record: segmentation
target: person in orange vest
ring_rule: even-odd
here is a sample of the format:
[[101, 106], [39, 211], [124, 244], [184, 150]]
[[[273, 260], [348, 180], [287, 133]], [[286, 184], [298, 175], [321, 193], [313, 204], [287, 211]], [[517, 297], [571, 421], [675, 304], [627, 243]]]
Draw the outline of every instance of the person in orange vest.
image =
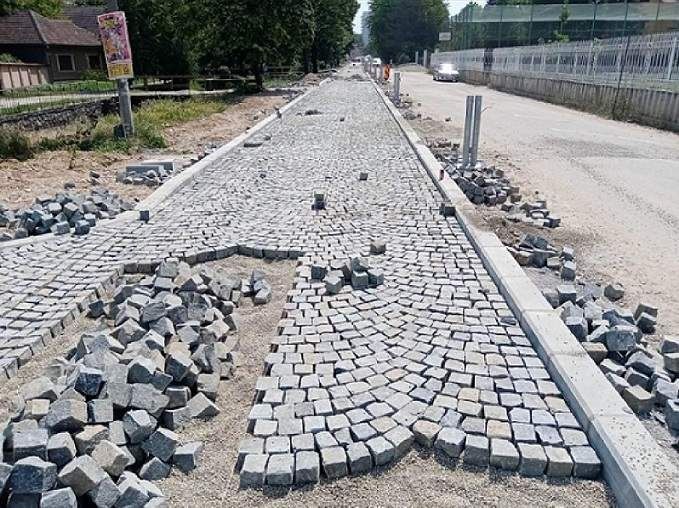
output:
[[384, 68], [384, 80], [389, 82], [391, 70], [391, 66], [390, 64], [386, 64]]

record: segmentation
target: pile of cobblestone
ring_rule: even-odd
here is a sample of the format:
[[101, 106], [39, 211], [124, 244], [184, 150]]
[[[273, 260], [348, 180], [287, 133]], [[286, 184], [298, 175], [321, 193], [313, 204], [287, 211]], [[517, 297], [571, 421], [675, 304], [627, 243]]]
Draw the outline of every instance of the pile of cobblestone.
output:
[[633, 312], [613, 304], [624, 296], [624, 288], [618, 284], [610, 284], [604, 287], [585, 283], [558, 286], [555, 291], [546, 291], [545, 295], [573, 335], [581, 342], [583, 347], [634, 412], [640, 414], [646, 414], [657, 408], [664, 412], [664, 420], [670, 429], [679, 430], [679, 337], [665, 337], [660, 346], [659, 352], [650, 345], [643, 335], [655, 333], [659, 310], [649, 303], [640, 303]]
[[509, 221], [547, 228], [555, 228], [561, 225], [561, 219], [549, 210], [546, 200], [535, 197], [528, 198], [523, 195], [519, 186], [513, 185], [503, 170], [487, 165], [480, 160], [475, 167], [465, 167], [462, 162], [462, 157], [459, 151], [459, 145], [455, 145], [445, 140], [428, 141], [428, 145], [438, 160], [444, 164], [445, 170], [472, 203], [477, 205], [498, 206], [505, 212]]
[[179, 172], [183, 167], [183, 165], [174, 161], [145, 161], [140, 163], [129, 165], [119, 171], [117, 175], [117, 181], [127, 184], [137, 185], [158, 186]]
[[110, 219], [125, 211], [132, 210], [134, 205], [124, 200], [117, 194], [103, 187], [96, 187], [87, 195], [79, 194], [65, 191], [52, 196], [46, 195], [37, 197], [33, 206], [26, 209], [10, 210], [0, 202], [0, 227], [6, 227], [10, 230], [0, 235], [0, 241], [4, 241], [49, 233], [60, 235], [68, 234], [72, 231], [77, 235], [86, 235], [99, 220]]
[[95, 300], [90, 306], [90, 316], [104, 319], [110, 327], [95, 333], [84, 334], [75, 348], [52, 362], [42, 376], [22, 386], [12, 419], [3, 428], [5, 462], [0, 463], [0, 494], [5, 490], [9, 506], [72, 507], [93, 505], [99, 507], [164, 507], [163, 493], [150, 482], [167, 477], [173, 466], [186, 474], [195, 468], [203, 448], [200, 442], [182, 443], [178, 432], [193, 420], [215, 417], [220, 411], [215, 403], [220, 381], [231, 377], [237, 360], [238, 340], [232, 333], [238, 329], [232, 315], [242, 295], [254, 294], [257, 299], [270, 289], [261, 272], [256, 272], [246, 281], [235, 280], [207, 268], [196, 273], [185, 263], [169, 258], [158, 266], [154, 275], [127, 281], [117, 288], [111, 301]]
[[574, 249], [570, 246], [563, 246], [560, 251], [555, 247], [546, 239], [538, 235], [529, 234], [525, 234], [517, 244], [506, 247], [510, 253], [521, 266], [531, 266], [537, 268], [542, 268], [546, 267], [552, 270], [559, 272], [561, 279], [568, 281], [574, 281], [576, 277], [576, 273], [577, 265], [575, 261], [575, 254]]
[[[329, 266], [316, 262], [311, 265], [311, 279], [316, 280], [321, 280], [325, 283], [326, 294], [333, 295], [340, 293], [344, 286], [350, 285], [354, 289], [376, 288], [384, 283], [384, 273], [381, 269], [371, 266], [370, 260], [365, 257], [353, 257], [349, 261], [335, 260], [331, 261]], [[386, 243], [382, 241], [372, 241], [370, 248], [371, 255], [380, 255], [386, 253]]]

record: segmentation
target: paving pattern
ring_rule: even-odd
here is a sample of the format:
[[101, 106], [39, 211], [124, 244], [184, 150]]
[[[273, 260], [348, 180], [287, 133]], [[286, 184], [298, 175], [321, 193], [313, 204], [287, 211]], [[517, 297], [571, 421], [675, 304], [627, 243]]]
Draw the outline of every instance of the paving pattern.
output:
[[[123, 271], [148, 271], [169, 254], [193, 263], [221, 258], [237, 253], [254, 257], [300, 259], [295, 282], [260, 379], [238, 463], [243, 485], [299, 483], [366, 471], [397, 459], [416, 441], [473, 464], [517, 469], [525, 475], [597, 476], [600, 465], [585, 436], [455, 218], [439, 214], [441, 197], [370, 82], [334, 80], [306, 97], [285, 116], [262, 131], [267, 138], [261, 146], [235, 149], [213, 164], [155, 209], [150, 221], [97, 227], [85, 238], [65, 238], [0, 250], [0, 364], [8, 375], [81, 312], [94, 295]], [[346, 285], [338, 295], [326, 294], [325, 283], [311, 278], [311, 265], [343, 263], [361, 255], [385, 274], [384, 284], [363, 290]], [[315, 191], [326, 194], [327, 210], [311, 210]], [[370, 241], [378, 239], [387, 242], [386, 254], [370, 255]], [[359, 180], [360, 172], [368, 172], [368, 180]], [[304, 115], [313, 108], [321, 114]]]

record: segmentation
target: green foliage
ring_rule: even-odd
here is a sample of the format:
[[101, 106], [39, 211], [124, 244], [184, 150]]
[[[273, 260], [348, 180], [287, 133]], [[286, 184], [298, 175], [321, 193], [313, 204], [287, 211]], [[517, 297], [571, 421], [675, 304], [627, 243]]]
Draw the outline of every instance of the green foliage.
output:
[[161, 100], [147, 102], [134, 112], [135, 128], [135, 136], [129, 139], [116, 139], [113, 135], [114, 129], [120, 120], [118, 115], [106, 115], [100, 119], [94, 129], [90, 138], [81, 143], [80, 148], [88, 150], [109, 151], [122, 151], [127, 152], [144, 148], [166, 148], [166, 142], [162, 135], [163, 129], [223, 111], [227, 106], [228, 102], [217, 100], [210, 100], [190, 99], [185, 101]]
[[89, 69], [84, 71], [82, 75], [82, 80], [86, 81], [97, 82], [108, 82], [108, 77], [106, 71], [98, 69]]
[[384, 60], [397, 60], [401, 54], [413, 54], [417, 51], [426, 48], [433, 50], [438, 40], [438, 35], [441, 27], [447, 20], [449, 15], [446, 5], [443, 0], [371, 0], [370, 6], [371, 42], [373, 47]]
[[33, 148], [29, 139], [23, 134], [17, 130], [5, 128], [0, 128], [0, 159], [12, 158], [20, 160], [25, 160], [31, 157], [33, 153]]
[[6, 53], [1, 53], [0, 56], [0, 63], [16, 63], [20, 61], [17, 58], [10, 54]]
[[32, 10], [48, 17], [58, 17], [62, 12], [63, 3], [62, 0], [0, 0], [0, 15], [4, 15], [23, 10]]

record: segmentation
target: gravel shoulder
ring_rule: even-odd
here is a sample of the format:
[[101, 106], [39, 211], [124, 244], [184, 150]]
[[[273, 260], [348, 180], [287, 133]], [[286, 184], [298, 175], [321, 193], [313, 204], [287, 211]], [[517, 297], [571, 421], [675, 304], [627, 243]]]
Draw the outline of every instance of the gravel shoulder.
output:
[[430, 76], [421, 72], [404, 72], [403, 92], [409, 94], [414, 103], [413, 111], [423, 117], [413, 123], [424, 137], [450, 137], [456, 142], [462, 138], [465, 95], [482, 94], [484, 99], [480, 157], [506, 170], [524, 193], [538, 190], [553, 211], [563, 219], [562, 227], [554, 232], [555, 239], [575, 246], [579, 275], [594, 282], [621, 282], [626, 288], [626, 297], [619, 304], [633, 309], [640, 300], [658, 305], [660, 313], [658, 335], [678, 333], [679, 329], [679, 293], [675, 290], [679, 282], [679, 263], [676, 256], [679, 235], [679, 135], [631, 124], [609, 120], [593, 115], [479, 86], [433, 82]]

